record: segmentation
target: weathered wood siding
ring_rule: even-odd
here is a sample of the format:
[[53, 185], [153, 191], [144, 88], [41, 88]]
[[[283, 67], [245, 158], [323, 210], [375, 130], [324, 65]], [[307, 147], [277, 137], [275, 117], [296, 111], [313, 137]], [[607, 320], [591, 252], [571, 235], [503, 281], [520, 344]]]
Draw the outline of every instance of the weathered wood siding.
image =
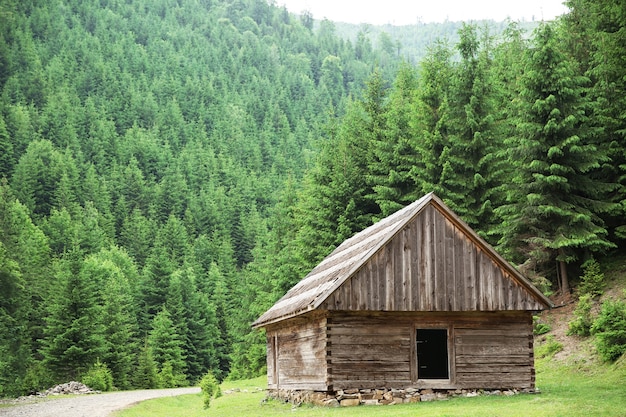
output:
[[487, 252], [433, 206], [429, 205], [425, 208], [357, 271], [328, 297], [320, 307], [329, 310], [374, 311], [482, 311], [541, 310], [545, 307], [498, 264]]
[[333, 390], [356, 388], [381, 388], [386, 387], [401, 388], [411, 386], [411, 320], [392, 317], [334, 314], [328, 320], [328, 361], [329, 383]]
[[326, 318], [322, 315], [316, 314], [307, 316], [298, 317], [267, 328], [267, 359], [268, 389], [299, 389], [327, 391], [326, 340]]
[[[447, 388], [534, 388], [534, 364], [531, 314], [527, 312], [486, 313], [476, 312], [462, 314], [456, 313], [359, 313], [335, 312], [330, 314], [327, 323], [328, 340], [327, 344], [328, 384], [333, 390], [356, 388]], [[448, 329], [448, 341], [450, 372], [450, 380], [418, 380], [415, 334], [417, 328], [437, 328]]]

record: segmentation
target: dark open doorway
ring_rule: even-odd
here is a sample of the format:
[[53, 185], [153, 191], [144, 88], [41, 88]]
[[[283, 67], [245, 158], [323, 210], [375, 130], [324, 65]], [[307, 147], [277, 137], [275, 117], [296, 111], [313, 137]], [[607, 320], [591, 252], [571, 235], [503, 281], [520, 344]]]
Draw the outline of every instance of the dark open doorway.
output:
[[417, 329], [417, 353], [418, 379], [449, 379], [448, 350], [448, 340], [447, 329]]

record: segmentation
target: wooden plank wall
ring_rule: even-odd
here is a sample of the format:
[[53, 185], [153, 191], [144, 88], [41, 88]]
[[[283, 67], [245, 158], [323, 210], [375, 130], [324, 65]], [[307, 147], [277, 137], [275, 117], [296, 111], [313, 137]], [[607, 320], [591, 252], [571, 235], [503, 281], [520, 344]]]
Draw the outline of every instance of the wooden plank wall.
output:
[[534, 388], [534, 372], [532, 364], [532, 333], [528, 335], [521, 334], [519, 329], [508, 324], [491, 326], [486, 329], [478, 329], [456, 328], [454, 332], [456, 358], [456, 385], [460, 388], [483, 388], [487, 389], [518, 388]]
[[373, 311], [456, 311], [541, 310], [544, 306], [538, 302], [519, 284], [514, 280], [486, 253], [434, 207], [429, 205], [349, 279], [326, 299], [321, 308], [330, 310]]
[[333, 390], [355, 388], [382, 388], [386, 387], [401, 388], [411, 384], [411, 341], [410, 320], [391, 317], [333, 314], [328, 320], [328, 360], [329, 384]]
[[[443, 388], [447, 389], [466, 388], [486, 388], [497, 389], [534, 387], [534, 362], [532, 342], [532, 318], [529, 312], [501, 313], [394, 313], [390, 312], [364, 313], [332, 312], [327, 320], [328, 341], [327, 345], [328, 385], [332, 390], [358, 388]], [[450, 381], [418, 381], [415, 333], [416, 328], [442, 328], [449, 329]]]
[[301, 389], [321, 391], [327, 391], [326, 340], [326, 319], [323, 315], [315, 314], [315, 315], [295, 318], [267, 328], [267, 359], [268, 389]]

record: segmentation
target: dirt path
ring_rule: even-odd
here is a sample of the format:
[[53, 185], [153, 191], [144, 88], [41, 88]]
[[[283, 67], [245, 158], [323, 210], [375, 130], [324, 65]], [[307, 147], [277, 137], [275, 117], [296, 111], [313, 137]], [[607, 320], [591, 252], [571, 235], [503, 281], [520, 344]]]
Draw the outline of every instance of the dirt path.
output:
[[200, 387], [185, 388], [129, 391], [84, 395], [68, 397], [59, 397], [31, 400], [9, 407], [0, 407], [0, 417], [106, 417], [114, 411], [122, 409], [141, 401], [155, 398], [200, 393]]

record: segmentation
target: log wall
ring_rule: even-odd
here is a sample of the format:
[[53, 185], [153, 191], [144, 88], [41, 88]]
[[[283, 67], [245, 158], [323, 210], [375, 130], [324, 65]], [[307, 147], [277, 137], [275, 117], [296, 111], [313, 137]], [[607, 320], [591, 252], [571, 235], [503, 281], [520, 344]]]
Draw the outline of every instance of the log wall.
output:
[[[327, 319], [327, 347], [328, 385], [330, 390], [346, 389], [415, 388], [462, 389], [483, 388], [487, 389], [524, 388], [534, 388], [534, 369], [532, 319], [529, 312], [487, 313], [478, 312], [469, 314], [449, 313], [360, 313], [332, 312]], [[415, 337], [417, 328], [437, 328], [448, 329], [448, 341], [450, 372], [450, 380], [418, 380], [417, 375], [418, 368]]]
[[327, 391], [326, 340], [326, 317], [322, 314], [315, 314], [288, 320], [268, 327], [266, 332], [267, 338], [267, 363], [268, 389], [306, 390]]

